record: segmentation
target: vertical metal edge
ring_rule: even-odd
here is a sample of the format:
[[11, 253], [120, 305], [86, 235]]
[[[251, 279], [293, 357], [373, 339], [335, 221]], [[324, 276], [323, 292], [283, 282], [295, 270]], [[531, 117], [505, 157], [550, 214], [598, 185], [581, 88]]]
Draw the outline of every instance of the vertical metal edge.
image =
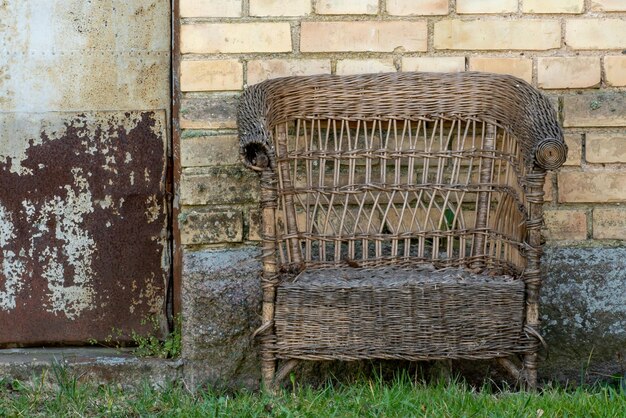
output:
[[171, 0], [171, 7], [171, 85], [171, 130], [172, 151], [170, 157], [170, 163], [171, 171], [169, 189], [170, 195], [171, 239], [172, 265], [170, 283], [168, 290], [168, 297], [171, 309], [168, 316], [172, 317], [170, 327], [174, 326], [172, 319], [181, 313], [182, 287], [182, 249], [180, 243], [180, 229], [177, 221], [180, 212], [179, 201], [179, 190], [181, 174], [180, 147], [181, 134], [180, 123], [180, 108], [181, 94], [179, 82], [180, 62], [180, 7], [179, 0]]

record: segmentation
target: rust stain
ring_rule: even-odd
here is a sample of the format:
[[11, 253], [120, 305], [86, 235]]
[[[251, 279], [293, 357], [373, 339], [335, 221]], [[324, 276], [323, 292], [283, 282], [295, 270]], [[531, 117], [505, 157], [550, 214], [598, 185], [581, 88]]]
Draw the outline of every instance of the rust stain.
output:
[[0, 327], [0, 345], [20, 345], [54, 343], [85, 343], [89, 338], [104, 339], [114, 326], [124, 332], [148, 330], [150, 326], [140, 324], [148, 314], [163, 318], [168, 272], [166, 181], [165, 114], [161, 112], [126, 112], [122, 113], [78, 114], [66, 120], [63, 130], [51, 132], [43, 128], [38, 138], [30, 138], [19, 165], [23, 170], [12, 170], [12, 157], [0, 159], [0, 310], [0, 323], [13, 325]]

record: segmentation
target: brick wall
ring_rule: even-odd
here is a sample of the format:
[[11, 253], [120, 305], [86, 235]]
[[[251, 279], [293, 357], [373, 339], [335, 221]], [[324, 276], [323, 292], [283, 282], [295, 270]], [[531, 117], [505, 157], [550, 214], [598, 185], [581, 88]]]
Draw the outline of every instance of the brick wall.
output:
[[344, 74], [398, 71], [486, 71], [516, 75], [543, 90], [558, 108], [570, 150], [567, 164], [557, 175], [547, 178], [546, 238], [553, 241], [612, 240], [626, 238], [626, 212], [620, 207], [626, 196], [626, 1], [614, 0], [293, 0], [180, 0], [181, 27], [180, 40], [181, 59], [180, 86], [182, 93], [180, 125], [182, 129], [181, 156], [183, 171], [181, 181], [181, 241], [183, 245], [213, 245], [258, 240], [256, 177], [238, 163], [235, 110], [236, 97], [245, 86], [273, 77], [322, 73]]
[[626, 0], [184, 0], [180, 0], [180, 160], [181, 168], [179, 226], [183, 257], [182, 271], [183, 351], [190, 370], [199, 380], [257, 382], [259, 367], [251, 334], [259, 324], [259, 225], [257, 177], [238, 161], [235, 106], [243, 87], [272, 77], [325, 73], [339, 74], [398, 71], [487, 71], [513, 74], [544, 90], [558, 109], [570, 151], [565, 167], [546, 179], [545, 236], [549, 244], [544, 258], [545, 278], [542, 303], [544, 334], [550, 346], [550, 359], [542, 364], [542, 377], [552, 379], [580, 378], [580, 364], [589, 364], [592, 352], [594, 357], [589, 369], [606, 376], [625, 371], [626, 363], [614, 359], [626, 358], [626, 301], [621, 290], [626, 282], [626, 205], [626, 90]]

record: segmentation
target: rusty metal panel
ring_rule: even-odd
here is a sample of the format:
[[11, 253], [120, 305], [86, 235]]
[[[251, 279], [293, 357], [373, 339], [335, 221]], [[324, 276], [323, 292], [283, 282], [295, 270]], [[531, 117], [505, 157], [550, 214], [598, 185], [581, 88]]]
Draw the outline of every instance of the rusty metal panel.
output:
[[155, 316], [165, 323], [165, 296], [170, 264], [167, 231], [167, 197], [165, 191], [167, 171], [167, 125], [165, 111], [124, 111], [120, 112], [26, 113], [0, 113], [0, 345], [83, 343], [92, 338], [105, 339], [116, 327], [128, 336], [130, 330], [145, 331], [148, 326], [141, 323], [146, 316]]

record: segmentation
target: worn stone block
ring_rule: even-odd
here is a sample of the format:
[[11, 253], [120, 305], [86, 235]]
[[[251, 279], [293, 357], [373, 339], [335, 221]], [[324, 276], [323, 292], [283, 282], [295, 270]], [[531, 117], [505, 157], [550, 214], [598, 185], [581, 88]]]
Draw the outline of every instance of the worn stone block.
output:
[[560, 203], [576, 203], [580, 202], [597, 203], [622, 202], [626, 201], [626, 171], [617, 171], [604, 170], [600, 171], [562, 171], [558, 173], [558, 199]]
[[315, 10], [317, 14], [378, 14], [378, 0], [315, 0]]
[[554, 189], [555, 175], [553, 172], [549, 172], [546, 176], [543, 191], [544, 189], [544, 202], [552, 202], [554, 198]]
[[211, 129], [236, 128], [236, 124], [237, 104], [239, 99], [239, 95], [225, 94], [214, 94], [204, 98], [189, 98], [181, 100], [180, 115], [180, 127], [184, 129]]
[[182, 212], [179, 217], [180, 235], [182, 245], [208, 244], [234, 242], [241, 242], [243, 238], [243, 215], [241, 210], [230, 210], [206, 211], [193, 210]]
[[593, 237], [596, 239], [605, 239], [626, 240], [626, 208], [620, 207], [610, 207], [608, 208], [594, 208], [593, 213]]
[[252, 337], [254, 330], [259, 326], [261, 294], [260, 275], [262, 270], [260, 262], [260, 248], [244, 247], [239, 249], [218, 250], [188, 251], [183, 255], [182, 306], [184, 322], [182, 337], [183, 355], [186, 361], [185, 374], [193, 386], [205, 383], [221, 386], [258, 386], [260, 370], [256, 345]]
[[407, 15], [448, 15], [449, 1], [447, 0], [387, 0], [386, 4], [388, 13], [392, 15], [406, 16]]
[[268, 79], [296, 75], [330, 74], [331, 70], [330, 60], [326, 59], [305, 59], [301, 60], [295, 59], [264, 59], [260, 60], [252, 60], [248, 62], [247, 69], [247, 85], [255, 84]]
[[585, 240], [587, 237], [587, 213], [583, 210], [544, 210], [545, 229], [543, 231], [545, 238], [550, 241], [565, 240]]
[[182, 61], [180, 65], [180, 87], [182, 92], [193, 91], [215, 91], [238, 90], [242, 89], [243, 83], [243, 64], [237, 60], [208, 60], [206, 61]]
[[479, 14], [502, 13], [510, 13], [517, 12], [518, 4], [518, 0], [457, 0], [456, 7], [456, 11], [460, 14]]
[[249, 209], [247, 216], [248, 234], [247, 239], [251, 241], [260, 241], [262, 238], [262, 213], [260, 209]]
[[212, 167], [190, 172], [183, 171], [180, 184], [180, 200], [182, 205], [228, 204], [248, 203], [258, 201], [259, 193], [259, 180], [256, 174], [242, 166], [232, 167]]
[[600, 11], [611, 12], [626, 11], [626, 3], [622, 0], [592, 0], [590, 5], [592, 11]]
[[[236, 165], [239, 161], [239, 144], [237, 135], [219, 135], [215, 136], [205, 136], [186, 138], [181, 139], [180, 148], [181, 164], [183, 168], [190, 167], [215, 166], [224, 165]], [[190, 132], [186, 130], [186, 134]]]
[[552, 0], [548, 1], [544, 0], [524, 0], [522, 6], [523, 13], [532, 13], [536, 14], [549, 13], [582, 13], [584, 9], [584, 0]]
[[601, 66], [599, 57], [539, 57], [537, 66], [538, 70], [538, 87], [546, 89], [586, 88], [597, 86], [601, 83]]
[[568, 46], [575, 49], [622, 49], [626, 48], [626, 20], [602, 18], [604, 19], [568, 19], [566, 22], [566, 32], [565, 41]]
[[605, 134], [599, 133], [588, 133], [586, 137], [586, 160], [590, 163], [626, 163], [626, 133], [609, 133]]
[[606, 379], [615, 374], [623, 375], [626, 365], [626, 294], [623, 290], [626, 286], [626, 247], [569, 247], [547, 246], [542, 259], [542, 268], [544, 280], [541, 296], [541, 313], [544, 337], [550, 349], [550, 355], [540, 363], [539, 372], [542, 379], [562, 382], [581, 383], [581, 372], [584, 382]]
[[402, 57], [402, 70], [407, 71], [443, 72], [460, 72], [465, 71], [465, 57]]
[[301, 29], [300, 51], [305, 52], [345, 52], [354, 51], [391, 52], [400, 47], [407, 51], [427, 51], [427, 27], [426, 22], [420, 21], [416, 22], [396, 21], [353, 21], [351, 22], [302, 22]]
[[311, 10], [311, 4], [310, 0], [291, 0], [287, 1], [275, 0], [250, 0], [249, 6], [251, 16], [302, 16], [310, 14]]
[[180, 17], [237, 17], [241, 16], [242, 6], [242, 0], [180, 0]]
[[561, 47], [561, 27], [559, 21], [543, 19], [523, 20], [470, 20], [470, 21], [451, 19], [436, 22], [434, 26], [434, 48], [441, 50], [547, 50]]
[[604, 56], [604, 66], [606, 77], [606, 83], [611, 86], [626, 86], [626, 56], [621, 55], [619, 56]]
[[626, 91], [603, 91], [599, 92], [592, 92], [581, 94], [563, 96], [563, 125], [566, 127], [592, 127], [615, 126], [626, 126]]
[[352, 59], [347, 59], [337, 61], [336, 73], [340, 75], [355, 74], [372, 73], [393, 72], [397, 71], [392, 59], [366, 59], [362, 60]]
[[509, 58], [487, 57], [471, 57], [469, 61], [469, 67], [471, 71], [482, 71], [503, 74], [509, 74], [522, 79], [532, 84], [532, 59], [520, 58]]
[[207, 54], [218, 53], [288, 52], [292, 49], [290, 24], [286, 22], [255, 22], [253, 23], [217, 23], [183, 24], [180, 33], [180, 43], [181, 53], [202, 53]]

